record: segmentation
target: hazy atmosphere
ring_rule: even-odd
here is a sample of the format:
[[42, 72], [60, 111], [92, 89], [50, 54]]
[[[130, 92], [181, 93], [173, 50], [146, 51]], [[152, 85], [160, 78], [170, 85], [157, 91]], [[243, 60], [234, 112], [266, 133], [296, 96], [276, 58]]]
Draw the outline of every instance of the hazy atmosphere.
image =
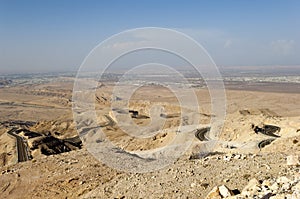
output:
[[5, 73], [29, 72], [66, 71], [76, 71], [89, 52], [98, 44], [112, 35], [128, 29], [140, 27], [161, 27], [174, 29], [187, 34], [203, 45], [218, 66], [300, 65], [300, 2], [295, 0], [286, 1], [282, 0], [270, 1], [188, 1], [183, 4], [181, 1], [126, 1], [70, 1], [66, 0], [60, 1], [37, 1], [33, 0], [23, 1], [14, 0], [10, 1], [2, 0], [0, 4], [0, 72]]

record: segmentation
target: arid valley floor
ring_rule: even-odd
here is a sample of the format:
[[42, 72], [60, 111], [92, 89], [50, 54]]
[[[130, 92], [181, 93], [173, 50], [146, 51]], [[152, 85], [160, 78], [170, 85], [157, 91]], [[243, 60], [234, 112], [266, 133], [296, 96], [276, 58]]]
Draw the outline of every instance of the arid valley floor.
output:
[[[72, 107], [72, 90], [74, 81], [73, 77], [59, 77], [46, 81], [34, 82], [26, 84], [9, 85], [9, 81], [2, 83], [7, 85], [0, 88], [0, 198], [199, 198], [273, 198], [300, 198], [300, 183], [299, 160], [286, 160], [300, 156], [300, 83], [256, 83], [234, 82], [225, 83], [227, 99], [226, 103], [227, 113], [224, 126], [214, 151], [205, 157], [199, 158], [200, 148], [207, 141], [204, 134], [199, 132], [189, 138], [194, 142], [187, 152], [172, 164], [157, 171], [142, 173], [129, 173], [113, 169], [100, 162], [92, 156], [78, 138], [78, 134], [73, 120]], [[172, 139], [174, 132], [160, 133], [150, 138], [144, 139], [132, 138], [122, 132], [110, 114], [111, 94], [114, 82], [102, 82], [97, 91], [95, 97], [96, 108], [99, 121], [109, 139], [119, 147], [129, 151], [143, 151], [164, 146]], [[164, 106], [167, 115], [164, 129], [170, 129], [179, 125], [180, 114], [177, 101], [173, 94], [164, 87], [150, 85], [142, 87], [132, 96], [129, 109], [136, 111], [143, 117], [133, 117], [132, 119], [137, 125], [146, 126], [149, 122], [149, 106], [157, 104]], [[208, 125], [212, 115], [210, 109], [210, 99], [208, 91], [204, 88], [195, 88], [200, 106], [200, 122], [204, 125]], [[22, 155], [17, 149], [25, 144], [25, 149]], [[23, 145], [18, 146], [18, 138]]]

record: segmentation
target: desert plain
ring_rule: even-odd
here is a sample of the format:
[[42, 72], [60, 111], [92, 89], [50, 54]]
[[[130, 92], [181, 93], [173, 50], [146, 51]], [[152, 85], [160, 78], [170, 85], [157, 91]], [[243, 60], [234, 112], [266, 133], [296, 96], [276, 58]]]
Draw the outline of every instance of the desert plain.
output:
[[[119, 170], [111, 167], [98, 160], [89, 151], [84, 139], [80, 139], [73, 117], [73, 100], [72, 100], [74, 77], [61, 76], [46, 80], [28, 83], [20, 83], [13, 85], [6, 81], [0, 89], [0, 198], [201, 198], [300, 198], [299, 151], [300, 147], [300, 83], [231, 81], [225, 82], [226, 106], [226, 116], [216, 144], [208, 154], [201, 154], [201, 149], [209, 140], [209, 132], [210, 122], [213, 117], [209, 92], [206, 87], [193, 87], [200, 107], [195, 111], [200, 117], [199, 123], [204, 127], [192, 129], [189, 139], [191, 146], [171, 164], [154, 171], [138, 173]], [[111, 110], [112, 94], [116, 82], [107, 80], [99, 83], [95, 93], [95, 107], [99, 125], [110, 141], [121, 149], [129, 152], [150, 150], [167, 146], [176, 134], [174, 128], [182, 124], [179, 104], [173, 93], [163, 86], [155, 85], [144, 85], [131, 95], [129, 106], [120, 112], [130, 116], [133, 122], [139, 126], [146, 126], [153, 120], [149, 111], [154, 104], [164, 107], [164, 112], [158, 116], [165, 118], [164, 130], [148, 138], [136, 138], [126, 134], [119, 126]], [[183, 125], [190, 125], [188, 118]]]

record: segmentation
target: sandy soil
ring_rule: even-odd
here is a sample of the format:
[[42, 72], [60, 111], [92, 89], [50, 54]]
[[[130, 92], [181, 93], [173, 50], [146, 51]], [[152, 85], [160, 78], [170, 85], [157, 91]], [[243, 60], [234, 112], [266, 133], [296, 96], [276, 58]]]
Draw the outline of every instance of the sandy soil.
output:
[[[32, 152], [33, 160], [16, 164], [15, 140], [9, 137], [6, 133], [11, 127], [4, 122], [19, 120], [37, 122], [29, 130], [45, 134], [49, 133], [61, 139], [77, 136], [77, 132], [72, 117], [72, 82], [57, 82], [51, 83], [0, 89], [0, 150], [0, 198], [149, 198], [204, 198], [213, 187], [224, 184], [232, 189], [242, 189], [253, 177], [262, 180], [282, 175], [292, 176], [299, 172], [299, 167], [287, 167], [286, 162], [286, 156], [293, 154], [299, 155], [300, 143], [300, 94], [296, 92], [279, 92], [275, 88], [271, 91], [253, 87], [241, 90], [236, 87], [226, 91], [227, 99], [227, 114], [224, 126], [218, 143], [214, 149], [217, 153], [201, 159], [194, 159], [205, 142], [199, 140], [194, 136], [190, 136], [193, 143], [189, 150], [174, 163], [160, 170], [142, 174], [127, 173], [115, 170], [97, 161], [87, 150], [83, 145], [83, 149], [49, 156], [42, 155], [36, 151]], [[95, 98], [98, 121], [108, 138], [119, 147], [131, 151], [145, 151], [167, 145], [175, 135], [174, 128], [180, 123], [179, 108], [178, 102], [172, 92], [162, 87], [152, 86], [142, 88], [133, 95], [128, 108], [139, 112], [144, 117], [132, 119], [135, 124], [142, 126], [148, 125], [151, 121], [149, 109], [153, 105], [163, 105], [167, 117], [163, 128], [167, 130], [149, 138], [140, 139], [130, 137], [119, 128], [117, 124], [112, 124], [108, 118], [116, 121], [111, 112], [111, 94], [113, 84], [107, 83], [97, 89]], [[209, 91], [202, 89], [197, 89], [201, 125], [208, 125], [211, 118]], [[259, 143], [272, 137], [254, 131], [253, 126], [263, 127], [263, 125], [272, 125], [280, 127], [280, 131], [276, 133], [279, 137], [263, 148], [258, 147]]]

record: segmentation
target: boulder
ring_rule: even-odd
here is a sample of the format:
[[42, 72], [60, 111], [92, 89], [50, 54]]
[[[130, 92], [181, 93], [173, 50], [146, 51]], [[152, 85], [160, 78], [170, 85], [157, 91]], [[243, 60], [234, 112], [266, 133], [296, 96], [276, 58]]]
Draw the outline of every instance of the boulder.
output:
[[229, 188], [224, 185], [223, 185], [219, 187], [219, 191], [220, 195], [224, 198], [226, 198], [230, 196], [233, 196], [234, 195], [232, 191], [228, 189]]

